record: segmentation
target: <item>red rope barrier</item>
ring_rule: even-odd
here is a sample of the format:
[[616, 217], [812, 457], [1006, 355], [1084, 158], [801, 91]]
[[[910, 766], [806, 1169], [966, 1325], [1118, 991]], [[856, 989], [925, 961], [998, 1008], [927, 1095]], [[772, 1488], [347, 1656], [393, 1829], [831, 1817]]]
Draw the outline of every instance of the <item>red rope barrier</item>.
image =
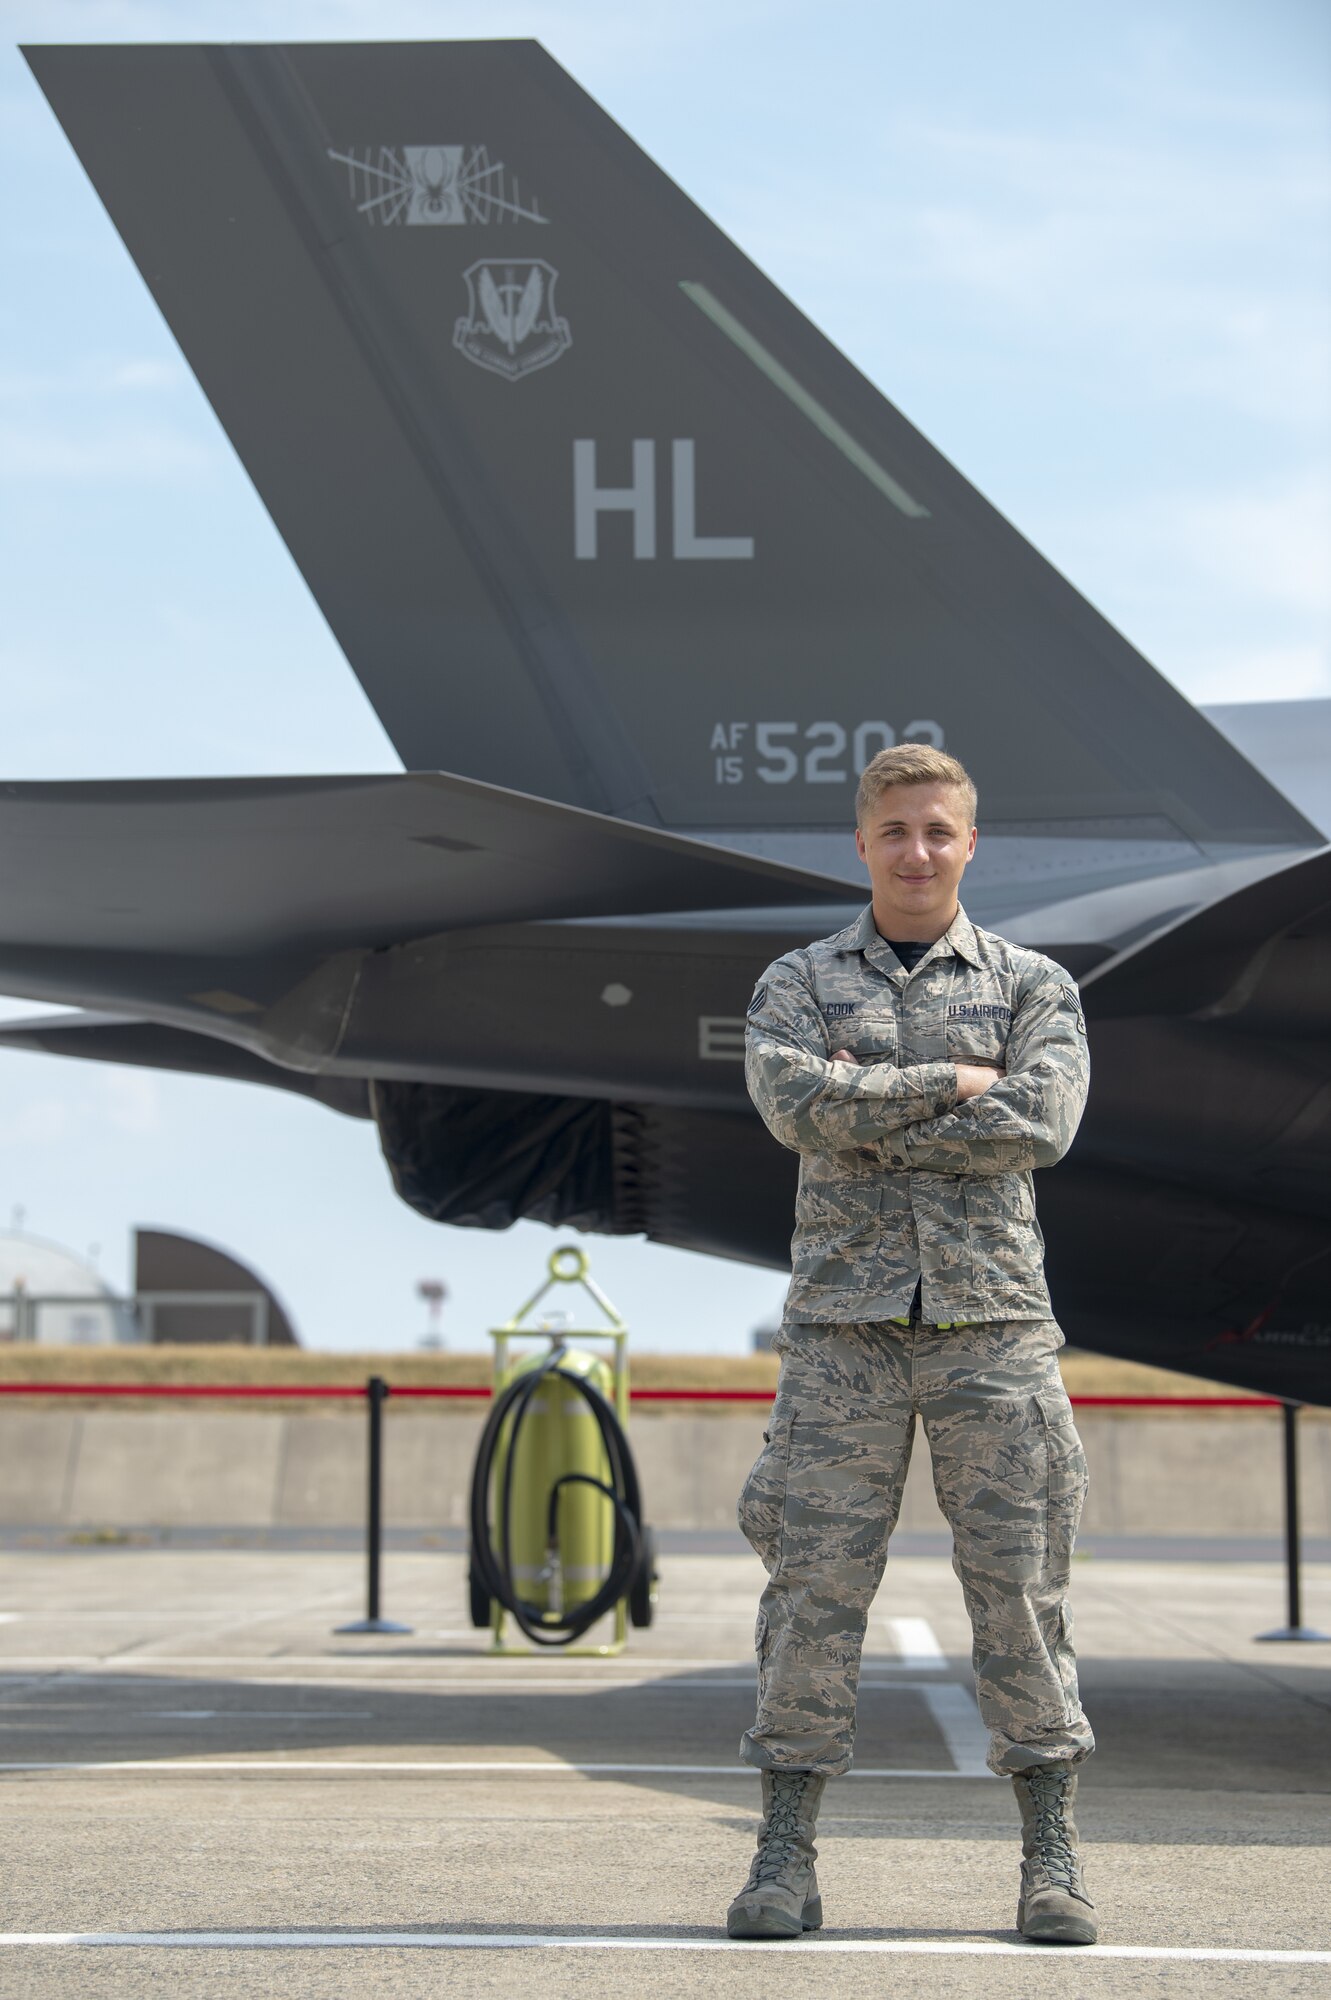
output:
[[87, 1383], [75, 1382], [0, 1382], [0, 1394], [23, 1395], [82, 1395], [99, 1396], [235, 1398], [365, 1398], [364, 1385], [235, 1385]]
[[[352, 1385], [148, 1384], [57, 1382], [0, 1382], [0, 1395], [48, 1395], [156, 1398], [239, 1398], [284, 1400], [317, 1398], [364, 1399], [365, 1387]], [[1238, 1396], [1071, 1396], [1073, 1407], [1128, 1408], [1282, 1408], [1281, 1398]], [[766, 1389], [648, 1388], [631, 1390], [632, 1402], [687, 1402], [770, 1403], [775, 1391]], [[488, 1385], [405, 1385], [390, 1389], [391, 1398], [440, 1398], [485, 1399], [494, 1393]]]
[[437, 1385], [406, 1385], [391, 1388], [391, 1398], [415, 1397], [490, 1398], [494, 1392], [490, 1386]]

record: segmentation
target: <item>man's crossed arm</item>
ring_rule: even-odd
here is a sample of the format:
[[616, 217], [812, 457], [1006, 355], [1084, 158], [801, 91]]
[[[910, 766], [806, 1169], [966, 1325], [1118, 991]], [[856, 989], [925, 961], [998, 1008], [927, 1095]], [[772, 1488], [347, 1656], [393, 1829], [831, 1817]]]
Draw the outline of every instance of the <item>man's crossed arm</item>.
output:
[[880, 1147], [885, 1164], [950, 1173], [1004, 1173], [1053, 1165], [1067, 1153], [1082, 1117], [1089, 1083], [1089, 1058], [1084, 1021], [1076, 988], [1051, 972], [1022, 997], [1015, 1009], [1006, 1052], [1006, 1067], [987, 1087], [953, 1111], [885, 1135]]
[[885, 1165], [948, 1173], [1003, 1173], [1053, 1164], [1068, 1150], [1084, 1109], [1090, 1070], [1084, 1022], [1075, 986], [1055, 969], [1035, 975], [1014, 1009], [1003, 1072], [948, 1061], [901, 1067], [884, 1064], [859, 1065], [845, 1051], [827, 1052], [823, 1020], [807, 984], [793, 967], [778, 964], [750, 1005], [745, 1068], [751, 1095], [773, 1135], [795, 1151], [830, 1152], [871, 1146]]

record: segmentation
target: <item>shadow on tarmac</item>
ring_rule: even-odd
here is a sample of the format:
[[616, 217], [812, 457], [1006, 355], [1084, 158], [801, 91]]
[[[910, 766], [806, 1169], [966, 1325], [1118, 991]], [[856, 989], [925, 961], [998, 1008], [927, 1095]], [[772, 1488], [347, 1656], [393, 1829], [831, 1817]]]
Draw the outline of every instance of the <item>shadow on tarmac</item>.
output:
[[[111, 1671], [0, 1675], [0, 1763], [31, 1765], [192, 1758], [339, 1756], [358, 1759], [521, 1762], [530, 1757], [577, 1765], [712, 1765], [718, 1771], [627, 1770], [585, 1774], [653, 1792], [709, 1797], [733, 1814], [736, 1782], [754, 1776], [736, 1762], [737, 1740], [753, 1714], [747, 1662], [726, 1673], [673, 1672], [644, 1679], [651, 1661], [642, 1661], [635, 1685], [526, 1689], [521, 1680], [587, 1666], [555, 1658], [494, 1661], [492, 1675], [512, 1675], [512, 1686], [469, 1685], [465, 1692], [314, 1678], [284, 1681]], [[1088, 1661], [1082, 1689], [1100, 1744], [1086, 1777], [1102, 1805], [1122, 1791], [1317, 1794], [1331, 1765], [1331, 1712], [1324, 1666], [1281, 1661], [1279, 1676], [1238, 1662], [1126, 1659]], [[935, 1774], [951, 1774], [953, 1764], [922, 1689], [967, 1678], [959, 1661], [948, 1675], [901, 1675], [897, 1686], [877, 1681], [879, 1661], [868, 1661], [861, 1699], [857, 1763], [861, 1769], [918, 1769], [922, 1783], [892, 1780], [893, 1818], [881, 1822], [876, 1781], [839, 1785], [831, 1818], [896, 1838], [918, 1799], [921, 1831], [968, 1816], [981, 1836], [994, 1797], [1010, 1807], [1007, 1789], [988, 1777], [952, 1777], [941, 1797]], [[1312, 1824], [1306, 1812], [1294, 1816], [1289, 1843], [1331, 1845], [1331, 1814]], [[355, 1656], [369, 1677], [387, 1655]], [[1278, 1816], [1262, 1838], [1281, 1843]], [[450, 1655], [411, 1649], [416, 1660]], [[1143, 1840], [1161, 1836], [1155, 1817]], [[323, 1769], [311, 1781], [337, 1777]]]

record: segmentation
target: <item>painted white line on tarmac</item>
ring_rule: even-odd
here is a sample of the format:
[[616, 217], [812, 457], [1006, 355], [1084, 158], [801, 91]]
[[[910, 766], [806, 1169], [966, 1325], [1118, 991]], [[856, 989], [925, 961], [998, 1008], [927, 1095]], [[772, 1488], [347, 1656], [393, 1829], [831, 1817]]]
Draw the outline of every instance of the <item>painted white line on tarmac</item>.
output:
[[152, 1620], [181, 1623], [182, 1619], [180, 1607], [160, 1609], [136, 1608], [49, 1610], [40, 1607], [19, 1613], [0, 1613], [0, 1623], [22, 1618], [33, 1624], [54, 1624], [96, 1622], [115, 1622], [123, 1625]]
[[907, 1617], [900, 1618], [892, 1617], [886, 1621], [893, 1638], [902, 1666], [915, 1670], [928, 1669], [943, 1670], [946, 1666], [946, 1657], [931, 1624], [924, 1618]]
[[[698, 1775], [749, 1778], [758, 1776], [757, 1770], [742, 1765], [606, 1762], [576, 1763], [548, 1760], [351, 1760], [299, 1758], [261, 1759], [228, 1759], [205, 1757], [122, 1760], [41, 1760], [0, 1762], [0, 1772], [46, 1771], [193, 1774], [248, 1772], [292, 1774], [313, 1773], [539, 1773], [547, 1776], [586, 1775]], [[882, 1779], [925, 1779], [992, 1778], [988, 1770], [936, 1769], [925, 1767], [852, 1769], [850, 1777]]]
[[[345, 1665], [391, 1660], [403, 1666], [428, 1665], [438, 1656], [425, 1647], [385, 1647], [368, 1644], [315, 1655], [297, 1655], [277, 1648], [261, 1655], [229, 1654], [161, 1654], [125, 1659], [116, 1651], [101, 1654], [44, 1652], [25, 1655], [0, 1653], [0, 1675], [10, 1668], [131, 1672], [147, 1666], [266, 1669], [271, 1668], [317, 1668], [336, 1676]], [[654, 1674], [671, 1668], [704, 1673], [712, 1669], [735, 1670], [736, 1655], [720, 1659], [681, 1658], [641, 1654], [619, 1662], [609, 1659], [587, 1660], [587, 1673], [611, 1676], [619, 1665], [627, 1677], [642, 1676], [648, 1663]], [[499, 1677], [511, 1670], [516, 1681], [523, 1664], [541, 1657], [536, 1651], [508, 1653], [503, 1671], [496, 1666], [496, 1657], [488, 1647], [477, 1647], [467, 1658], [478, 1667], [487, 1667]], [[892, 1670], [892, 1661], [874, 1661], [874, 1671]], [[752, 1650], [747, 1643], [736, 1651], [746, 1656]]]
[[749, 1955], [766, 1952], [795, 1952], [805, 1956], [844, 1954], [958, 1957], [1020, 1956], [1062, 1965], [1092, 1959], [1288, 1965], [1331, 1964], [1331, 1951], [1317, 1950], [1130, 1945], [1106, 1945], [1065, 1948], [993, 1940], [804, 1939], [780, 1941], [642, 1936], [554, 1935], [367, 1931], [361, 1932], [176, 1932], [0, 1933], [0, 1947], [37, 1948], [100, 1947], [233, 1950], [352, 1949], [554, 1950], [609, 1951], [731, 1951]]
[[918, 1685], [935, 1723], [958, 1772], [967, 1775], [981, 1776], [987, 1774], [988, 1733], [981, 1722], [974, 1697], [967, 1689], [955, 1683], [923, 1683]]
[[[741, 1686], [752, 1691], [756, 1686], [756, 1672], [718, 1674], [691, 1662], [633, 1662], [621, 1673], [606, 1672], [606, 1663], [590, 1663], [585, 1671], [567, 1671], [557, 1679], [551, 1675], [530, 1676], [522, 1671], [523, 1654], [499, 1671], [478, 1659], [484, 1671], [425, 1675], [406, 1672], [368, 1676], [337, 1671], [336, 1662], [271, 1654], [260, 1659], [173, 1657], [143, 1654], [133, 1657], [0, 1656], [0, 1684], [13, 1672], [39, 1676], [78, 1672], [92, 1678], [129, 1683], [153, 1677], [152, 1670], [163, 1667], [231, 1669], [231, 1678], [240, 1679], [237, 1668], [256, 1670], [246, 1677], [258, 1685], [433, 1687], [454, 1691], [473, 1688], [521, 1693], [541, 1686], [596, 1691], [619, 1688], [659, 1687], [670, 1691]], [[874, 1661], [859, 1683], [861, 1689], [896, 1690], [924, 1687], [925, 1683], [881, 1676], [907, 1672], [907, 1662]], [[279, 1666], [331, 1669], [321, 1674], [285, 1675], [257, 1670]], [[688, 1678], [671, 1679], [671, 1669], [688, 1670]], [[376, 1655], [355, 1656], [374, 1664]], [[717, 1664], [734, 1668], [734, 1661]]]
[[[290, 1710], [267, 1710], [246, 1708], [212, 1709], [155, 1709], [131, 1711], [131, 1719], [145, 1719], [249, 1721], [259, 1719], [323, 1723], [330, 1720], [374, 1720], [374, 1712], [369, 1710], [344, 1711], [312, 1707]], [[48, 1704], [55, 1709], [58, 1704]]]
[[[487, 1678], [374, 1679], [339, 1677], [335, 1680], [284, 1679], [272, 1676], [228, 1682], [230, 1687], [263, 1688], [294, 1686], [316, 1690], [327, 1688], [342, 1691], [364, 1689], [512, 1697], [516, 1699], [536, 1693], [568, 1693], [651, 1692], [668, 1695], [740, 1689], [751, 1696], [756, 1693], [756, 1674], [681, 1681], [653, 1677], [630, 1680], [601, 1681], [582, 1678], [525, 1678], [518, 1683], [506, 1676]], [[941, 1683], [906, 1680], [886, 1681], [867, 1679], [859, 1682], [859, 1692], [919, 1693], [928, 1698], [940, 1691]], [[96, 1677], [103, 1683], [128, 1688], [152, 1676], [121, 1674]], [[237, 1708], [218, 1712], [252, 1716], [266, 1711]], [[61, 1708], [64, 1704], [53, 1702], [24, 1704], [25, 1711], [34, 1707]], [[173, 1714], [179, 1711], [130, 1709], [131, 1714]], [[6, 1677], [0, 1672], [0, 1694]], [[965, 1697], [966, 1689], [956, 1689]]]
[[[404, 1688], [433, 1687], [453, 1693], [473, 1691], [489, 1695], [498, 1692], [520, 1696], [531, 1691], [579, 1691], [599, 1693], [615, 1690], [635, 1691], [654, 1690], [663, 1694], [703, 1692], [720, 1689], [742, 1689], [753, 1695], [756, 1691], [756, 1671], [740, 1675], [674, 1679], [665, 1675], [647, 1675], [640, 1672], [633, 1678], [598, 1679], [590, 1675], [514, 1679], [510, 1673], [499, 1674], [403, 1679], [380, 1679], [373, 1684]], [[859, 1691], [916, 1692], [926, 1694], [939, 1691], [939, 1682], [904, 1679], [889, 1680], [866, 1677], [858, 1681]], [[372, 1684], [340, 1676], [335, 1685], [351, 1686]], [[302, 1685], [334, 1685], [316, 1681]], [[272, 1677], [264, 1677], [265, 1684], [272, 1684]]]
[[[64, 1699], [44, 1698], [54, 1676], [0, 1676], [0, 1716], [67, 1715], [76, 1709], [105, 1708], [106, 1696], [92, 1693], [88, 1682], [114, 1687], [126, 1698], [111, 1712], [119, 1728], [160, 1717], [184, 1720], [223, 1718], [243, 1722], [252, 1719], [352, 1719], [387, 1718], [388, 1707], [351, 1711], [322, 1708], [313, 1700], [303, 1708], [287, 1711], [253, 1709], [242, 1704], [245, 1692], [288, 1690], [335, 1695], [440, 1697], [473, 1696], [519, 1700], [550, 1695], [663, 1694], [738, 1691], [752, 1699], [757, 1691], [754, 1676], [676, 1684], [651, 1680], [615, 1682], [545, 1679], [514, 1683], [438, 1679], [405, 1681], [389, 1678], [340, 1678], [335, 1681], [276, 1676], [223, 1683], [233, 1705], [223, 1708], [176, 1709], [142, 1708], [131, 1698], [135, 1683], [148, 1677], [125, 1674], [71, 1678], [63, 1682]], [[959, 1744], [944, 1724], [933, 1697], [948, 1685], [935, 1682], [862, 1680], [860, 1695], [882, 1693], [921, 1695], [928, 1704], [933, 1719], [957, 1765], [983, 1763], [985, 1738], [974, 1712], [969, 1719], [974, 1741]], [[27, 1726], [21, 1721], [0, 1721], [0, 1733]], [[211, 1693], [215, 1682], [198, 1682]], [[965, 1689], [958, 1689], [964, 1700], [971, 1699]]]
[[[207, 1668], [281, 1668], [288, 1665], [322, 1669], [326, 1678], [356, 1678], [356, 1666], [383, 1666], [389, 1661], [409, 1671], [412, 1666], [429, 1666], [439, 1656], [420, 1646], [384, 1646], [383, 1642], [332, 1652], [231, 1652], [158, 1652], [132, 1655], [119, 1652], [0, 1652], [0, 1677], [13, 1667], [28, 1672], [110, 1672], [123, 1675], [161, 1666], [203, 1666]], [[734, 1653], [725, 1660], [701, 1660], [646, 1654], [653, 1668], [710, 1668], [732, 1672], [741, 1663]], [[605, 1674], [613, 1685], [619, 1665], [627, 1676], [644, 1673], [644, 1655], [632, 1660], [588, 1660], [588, 1675]], [[539, 1655], [513, 1654], [505, 1668], [516, 1679]], [[470, 1659], [494, 1673], [494, 1657], [487, 1646], [478, 1646]]]

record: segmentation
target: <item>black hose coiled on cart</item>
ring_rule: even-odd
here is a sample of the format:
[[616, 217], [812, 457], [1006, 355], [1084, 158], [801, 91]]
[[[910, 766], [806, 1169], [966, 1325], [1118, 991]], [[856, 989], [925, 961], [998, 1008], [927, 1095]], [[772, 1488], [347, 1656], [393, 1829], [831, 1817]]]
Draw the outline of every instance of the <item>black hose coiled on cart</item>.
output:
[[[640, 1495], [636, 1470], [623, 1428], [607, 1399], [585, 1377], [561, 1366], [558, 1348], [543, 1365], [519, 1376], [495, 1399], [479, 1443], [470, 1493], [470, 1560], [473, 1579], [487, 1595], [507, 1609], [531, 1643], [544, 1646], [570, 1645], [630, 1592], [644, 1559]], [[556, 1542], [560, 1489], [572, 1483], [589, 1484], [606, 1495], [614, 1507], [614, 1541], [609, 1574], [593, 1598], [566, 1613], [554, 1614], [522, 1601], [511, 1573], [511, 1490], [519, 1429], [536, 1392], [554, 1376], [571, 1385], [583, 1396], [596, 1420], [610, 1468], [609, 1484], [582, 1473], [564, 1474], [550, 1490], [547, 1519], [547, 1543]], [[502, 1486], [500, 1547], [496, 1551], [489, 1504], [493, 1470], [502, 1428], [512, 1416]]]

